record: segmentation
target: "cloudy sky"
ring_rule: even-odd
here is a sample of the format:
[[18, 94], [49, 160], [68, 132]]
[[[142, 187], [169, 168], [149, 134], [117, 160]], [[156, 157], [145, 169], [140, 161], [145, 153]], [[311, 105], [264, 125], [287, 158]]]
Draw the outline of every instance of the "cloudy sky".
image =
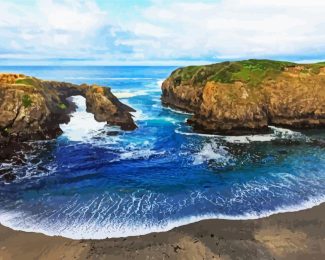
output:
[[116, 65], [173, 65], [207, 63], [219, 61], [252, 58], [268, 58], [298, 61], [325, 60], [325, 0], [203, 0], [199, 1], [185, 0], [37, 0], [0, 0], [0, 65], [33, 64]]

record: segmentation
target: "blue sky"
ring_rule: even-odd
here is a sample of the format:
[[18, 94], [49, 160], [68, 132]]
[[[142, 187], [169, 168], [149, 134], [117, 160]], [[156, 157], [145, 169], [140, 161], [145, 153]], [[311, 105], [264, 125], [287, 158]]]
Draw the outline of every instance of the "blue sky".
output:
[[75, 65], [182, 65], [208, 63], [220, 61], [253, 58], [267, 58], [298, 61], [314, 61], [325, 60], [325, 1], [321, 0], [216, 0], [186, 1], [154, 0], [10, 0], [0, 0], [0, 65], [36, 64]]

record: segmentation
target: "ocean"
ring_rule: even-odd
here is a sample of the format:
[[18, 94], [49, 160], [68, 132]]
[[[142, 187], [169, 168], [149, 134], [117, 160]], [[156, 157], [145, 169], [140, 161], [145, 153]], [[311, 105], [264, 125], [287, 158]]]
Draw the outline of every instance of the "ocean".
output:
[[223, 136], [196, 134], [185, 122], [191, 115], [163, 107], [160, 100], [162, 81], [177, 67], [107, 67], [99, 66], [83, 67], [47, 66], [25, 67], [0, 67], [1, 72], [18, 72], [44, 79], [109, 86], [121, 101], [138, 110], [133, 114], [138, 129], [132, 132], [125, 132], [116, 127], [96, 122], [91, 114], [86, 112], [84, 98], [76, 96], [74, 100], [79, 108], [73, 113], [70, 123], [61, 126], [64, 132], [57, 140], [31, 142], [33, 149], [25, 153], [26, 165], [1, 164], [0, 168], [13, 168], [18, 178], [10, 184], [0, 184], [0, 223], [14, 229], [39, 232], [49, 235], [59, 235], [71, 238], [92, 238], [121, 237], [159, 231], [165, 231], [177, 226], [204, 219], [218, 218], [229, 219], [247, 219], [263, 217], [274, 213], [299, 210], [325, 202], [325, 169], [324, 130], [295, 131], [271, 126], [272, 133], [268, 134], [247, 136]]

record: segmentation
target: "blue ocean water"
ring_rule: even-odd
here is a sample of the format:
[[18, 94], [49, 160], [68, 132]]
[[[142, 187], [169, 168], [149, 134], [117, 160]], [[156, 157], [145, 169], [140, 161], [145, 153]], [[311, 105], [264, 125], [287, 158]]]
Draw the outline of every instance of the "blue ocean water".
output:
[[117, 97], [137, 110], [134, 116], [138, 129], [132, 132], [124, 132], [115, 127], [96, 122], [91, 114], [85, 113], [85, 103], [83, 97], [74, 97], [79, 109], [73, 114], [70, 124], [61, 126], [65, 133], [56, 140], [32, 142], [33, 149], [25, 154], [27, 165], [1, 164], [1, 168], [12, 167], [20, 178], [10, 184], [0, 184], [0, 223], [13, 228], [28, 231], [37, 231], [52, 235], [61, 235], [73, 238], [103, 238], [145, 234], [154, 231], [161, 231], [202, 219], [213, 218], [242, 219], [263, 217], [276, 212], [289, 211], [310, 207], [325, 201], [325, 156], [324, 145], [325, 133], [321, 130], [298, 132], [272, 127], [272, 134], [248, 136], [219, 136], [196, 134], [185, 123], [189, 115], [163, 107], [160, 101], [160, 84], [176, 67], [0, 67], [0, 71], [19, 72], [45, 79], [110, 86]]

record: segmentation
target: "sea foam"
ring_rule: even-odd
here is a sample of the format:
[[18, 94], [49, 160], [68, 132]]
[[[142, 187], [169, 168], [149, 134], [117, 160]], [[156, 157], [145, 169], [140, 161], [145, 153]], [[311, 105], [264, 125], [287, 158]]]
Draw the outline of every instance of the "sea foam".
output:
[[117, 98], [122, 99], [126, 99], [138, 96], [148, 95], [148, 91], [143, 90], [139, 90], [137, 91], [124, 91], [114, 92], [114, 94]]
[[80, 96], [75, 96], [71, 99], [77, 106], [77, 110], [71, 114], [71, 118], [69, 123], [65, 124], [61, 124], [60, 126], [63, 132], [63, 136], [67, 137], [70, 141], [83, 141], [90, 138], [89, 136], [104, 128], [107, 122], [97, 122], [94, 118], [94, 114], [86, 112], [86, 101], [84, 97]]
[[205, 162], [213, 161], [219, 163], [225, 164], [229, 161], [230, 157], [224, 146], [219, 145], [212, 141], [211, 143], [205, 143], [203, 147], [198, 153], [194, 154], [194, 160], [193, 164], [196, 165], [202, 164]]
[[304, 201], [297, 205], [288, 205], [275, 208], [277, 209], [258, 212], [253, 212], [235, 216], [222, 214], [205, 214], [164, 221], [162, 224], [147, 223], [143, 220], [142, 222], [127, 220], [126, 222], [122, 222], [112, 220], [105, 221], [105, 219], [97, 218], [90, 221], [84, 222], [79, 219], [75, 219], [75, 221], [59, 221], [53, 222], [45, 221], [41, 218], [39, 222], [32, 221], [32, 216], [28, 217], [27, 215], [17, 211], [5, 212], [0, 210], [0, 223], [3, 225], [13, 229], [28, 232], [33, 232], [42, 233], [49, 236], [61, 236], [73, 239], [99, 239], [123, 237], [143, 235], [154, 232], [165, 232], [177, 227], [197, 222], [203, 220], [217, 219], [236, 220], [246, 220], [257, 219], [270, 216], [274, 214], [290, 212], [294, 212], [310, 208], [319, 205], [325, 201], [325, 196], [314, 197]]
[[212, 134], [208, 134], [192, 132], [187, 132], [180, 130], [180, 128], [175, 129], [175, 133], [182, 134], [180, 135], [194, 136], [198, 136], [210, 138], [215, 138], [221, 140], [223, 140], [230, 143], [239, 143], [262, 142], [269, 142], [273, 140], [281, 139], [294, 140], [300, 140], [309, 141], [310, 139], [306, 136], [299, 132], [293, 131], [288, 129], [271, 126], [269, 127], [273, 132], [274, 133], [266, 134], [247, 135], [237, 136], [232, 136]]

